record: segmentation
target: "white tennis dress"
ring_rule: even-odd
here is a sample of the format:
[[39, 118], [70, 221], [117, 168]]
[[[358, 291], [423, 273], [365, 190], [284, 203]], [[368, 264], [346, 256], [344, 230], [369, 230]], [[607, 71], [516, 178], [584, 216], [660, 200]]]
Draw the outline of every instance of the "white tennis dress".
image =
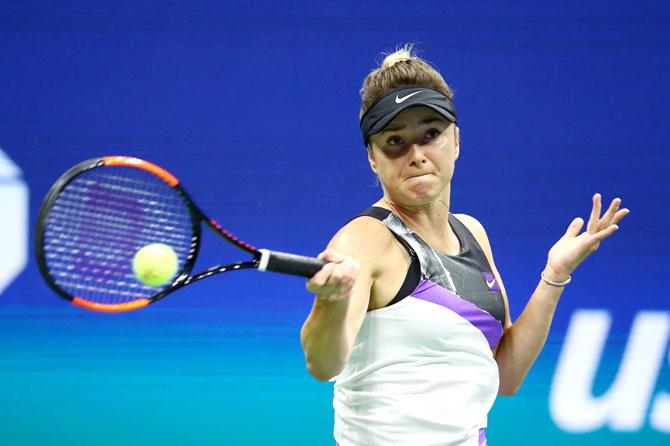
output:
[[498, 369], [491, 351], [501, 338], [504, 309], [501, 292], [483, 252], [472, 235], [463, 224], [450, 214], [449, 221], [461, 242], [462, 250], [458, 256], [449, 256], [435, 251], [408, 228], [396, 215], [385, 209], [373, 207], [360, 214], [379, 218], [411, 252], [417, 275], [412, 278], [412, 267], [399, 295], [389, 306], [366, 313], [346, 367], [335, 379], [333, 407], [335, 411], [334, 437], [339, 446], [480, 446], [486, 444], [487, 415], [497, 395], [499, 382]]

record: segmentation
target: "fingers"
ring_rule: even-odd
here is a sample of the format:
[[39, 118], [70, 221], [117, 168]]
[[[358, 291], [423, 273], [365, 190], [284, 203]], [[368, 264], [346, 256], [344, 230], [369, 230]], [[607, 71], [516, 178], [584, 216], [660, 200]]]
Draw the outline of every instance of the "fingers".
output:
[[578, 236], [584, 223], [583, 219], [578, 217], [573, 220], [569, 226], [565, 234], [571, 237], [575, 237]]
[[329, 248], [320, 253], [317, 257], [317, 258], [327, 260], [325, 261], [332, 262], [336, 262], [338, 263], [342, 261], [344, 257], [341, 254], [334, 250]]
[[344, 258], [340, 253], [332, 249], [326, 249], [317, 256], [317, 258], [325, 260], [328, 262], [307, 282], [307, 289], [315, 293], [319, 290], [325, 287], [332, 275], [336, 265], [337, 264], [342, 262]]
[[613, 218], [612, 219], [611, 224], [615, 224], [617, 223], [624, 217], [630, 213], [630, 210], [626, 208], [620, 210], [615, 213]]
[[594, 234], [584, 234], [588, 236], [586, 240], [586, 244], [589, 249], [594, 250], [598, 249], [600, 242], [607, 238], [620, 228], [616, 225], [611, 225], [606, 228]]
[[619, 210], [622, 200], [618, 197], [612, 200], [612, 201], [602, 218], [600, 218], [601, 206], [601, 194], [597, 193], [593, 195], [593, 206], [587, 227], [587, 232], [594, 234], [610, 226], [619, 222], [622, 218], [630, 213], [630, 209], [623, 209]]
[[598, 193], [594, 194], [592, 199], [593, 203], [591, 214], [587, 226], [587, 232], [594, 233], [598, 231], [597, 227], [600, 219], [601, 205], [601, 195]]
[[621, 202], [621, 198], [615, 198], [611, 203], [608, 209], [601, 220], [603, 224], [604, 228], [605, 227], [609, 226], [610, 222], [615, 214], [619, 207]]
[[332, 249], [327, 249], [317, 257], [329, 261], [312, 278], [308, 280], [306, 286], [309, 291], [315, 294], [318, 299], [323, 300], [340, 300], [348, 298], [350, 295], [360, 270], [360, 263], [354, 259], [343, 255]]
[[326, 263], [317, 273], [308, 280], [307, 285], [307, 289], [312, 292], [316, 292], [316, 290], [323, 288], [330, 277], [332, 273], [335, 263]]

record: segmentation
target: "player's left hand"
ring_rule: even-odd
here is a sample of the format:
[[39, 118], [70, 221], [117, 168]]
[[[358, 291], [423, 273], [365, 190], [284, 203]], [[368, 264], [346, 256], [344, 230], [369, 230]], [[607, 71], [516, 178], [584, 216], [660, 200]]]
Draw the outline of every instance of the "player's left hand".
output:
[[630, 212], [628, 208], [619, 209], [621, 198], [614, 198], [604, 215], [600, 218], [601, 206], [601, 195], [597, 192], [593, 197], [593, 205], [586, 231], [580, 234], [584, 222], [582, 218], [574, 219], [561, 239], [549, 250], [547, 266], [555, 280], [564, 280], [591, 254], [599, 248], [601, 241], [613, 234], [618, 228], [617, 223]]

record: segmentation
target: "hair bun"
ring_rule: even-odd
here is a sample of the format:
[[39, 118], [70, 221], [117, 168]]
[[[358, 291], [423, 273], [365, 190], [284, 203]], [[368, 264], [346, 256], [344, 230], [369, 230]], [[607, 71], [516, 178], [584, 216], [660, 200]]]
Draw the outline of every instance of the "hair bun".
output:
[[412, 58], [411, 47], [406, 46], [386, 56], [382, 63], [381, 69], [386, 69], [391, 67], [397, 63], [413, 59]]

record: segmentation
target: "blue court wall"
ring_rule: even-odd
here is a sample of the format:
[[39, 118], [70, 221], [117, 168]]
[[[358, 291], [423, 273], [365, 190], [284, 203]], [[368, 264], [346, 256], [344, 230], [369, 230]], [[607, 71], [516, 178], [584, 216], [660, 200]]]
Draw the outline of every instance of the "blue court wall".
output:
[[[0, 411], [1, 445], [72, 444], [332, 445], [331, 384], [318, 383], [306, 373], [298, 333], [312, 300], [301, 279], [253, 272], [230, 274], [202, 281], [142, 311], [117, 315], [93, 314], [67, 305], [43, 284], [32, 256], [31, 239], [39, 204], [55, 179], [75, 162], [100, 155], [127, 154], [150, 160], [175, 173], [206, 212], [244, 239], [274, 249], [316, 255], [344, 222], [379, 198], [380, 192], [368, 167], [357, 124], [360, 81], [394, 46], [413, 41], [423, 56], [439, 68], [455, 91], [461, 131], [461, 150], [452, 184], [451, 212], [471, 214], [485, 225], [516, 320], [537, 284], [549, 250], [576, 216], [588, 220], [592, 195], [599, 191], [608, 202], [618, 196], [631, 211], [618, 232], [580, 266], [561, 298], [546, 347], [516, 396], [499, 398], [489, 416], [489, 444], [667, 445], [670, 431], [670, 308], [666, 290], [670, 219], [667, 103], [670, 91], [670, 8], [666, 2], [600, 1], [539, 3], [527, 1], [483, 2], [273, 2], [262, 0], [247, 2], [60, 2], [6, 1], [0, 2]], [[230, 260], [237, 254], [214, 239], [207, 239], [200, 266]]]

